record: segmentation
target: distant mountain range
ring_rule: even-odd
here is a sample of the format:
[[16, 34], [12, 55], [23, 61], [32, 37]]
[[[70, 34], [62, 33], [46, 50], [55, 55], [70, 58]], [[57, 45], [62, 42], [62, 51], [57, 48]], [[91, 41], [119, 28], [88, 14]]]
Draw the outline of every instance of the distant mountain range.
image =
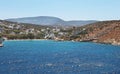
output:
[[22, 23], [27, 23], [41, 25], [47, 25], [56, 26], [54, 25], [61, 26], [80, 26], [93, 23], [98, 22], [95, 20], [88, 20], [84, 21], [78, 20], [69, 21], [65, 21], [61, 19], [56, 17], [46, 16], [40, 16], [36, 17], [31, 17], [19, 18], [5, 19], [8, 21]]

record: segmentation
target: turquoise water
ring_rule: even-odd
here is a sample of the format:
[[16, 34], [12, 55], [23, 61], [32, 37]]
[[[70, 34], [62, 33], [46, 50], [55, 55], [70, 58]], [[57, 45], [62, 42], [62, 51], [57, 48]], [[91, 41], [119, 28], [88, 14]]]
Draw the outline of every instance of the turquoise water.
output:
[[5, 41], [4, 43], [4, 47], [0, 48], [0, 74], [115, 74], [120, 74], [120, 46], [107, 45], [94, 43], [76, 42], [64, 41], [66, 42], [59, 42], [48, 40], [37, 40], [39, 41], [32, 40], [34, 41]]

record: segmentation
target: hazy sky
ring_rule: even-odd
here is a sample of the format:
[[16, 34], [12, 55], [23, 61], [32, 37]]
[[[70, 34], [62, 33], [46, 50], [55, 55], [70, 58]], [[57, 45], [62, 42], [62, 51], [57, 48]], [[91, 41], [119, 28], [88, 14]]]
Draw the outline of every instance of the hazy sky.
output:
[[120, 19], [120, 0], [0, 0], [0, 19], [12, 18], [23, 17], [41, 16], [53, 16], [61, 18], [65, 20], [111, 20]]

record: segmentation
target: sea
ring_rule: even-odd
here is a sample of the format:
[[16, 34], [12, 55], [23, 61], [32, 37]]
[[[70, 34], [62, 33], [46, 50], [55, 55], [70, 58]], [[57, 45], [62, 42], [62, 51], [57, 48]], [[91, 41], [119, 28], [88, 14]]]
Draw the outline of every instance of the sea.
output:
[[45, 40], [23, 40], [19, 41], [15, 40], [10, 40], [12, 41], [5, 41], [4, 43], [4, 47], [0, 47], [0, 74], [120, 74], [120, 46], [116, 46], [107, 44], [103, 44], [88, 42], [81, 42], [63, 41]]

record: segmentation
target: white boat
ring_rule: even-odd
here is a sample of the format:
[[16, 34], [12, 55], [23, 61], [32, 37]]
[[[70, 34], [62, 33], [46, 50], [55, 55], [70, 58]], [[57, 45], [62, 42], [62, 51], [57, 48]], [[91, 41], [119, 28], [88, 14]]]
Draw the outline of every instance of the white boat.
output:
[[0, 47], [3, 47], [3, 44], [0, 44]]
[[3, 47], [3, 40], [4, 39], [0, 38], [0, 47]]

